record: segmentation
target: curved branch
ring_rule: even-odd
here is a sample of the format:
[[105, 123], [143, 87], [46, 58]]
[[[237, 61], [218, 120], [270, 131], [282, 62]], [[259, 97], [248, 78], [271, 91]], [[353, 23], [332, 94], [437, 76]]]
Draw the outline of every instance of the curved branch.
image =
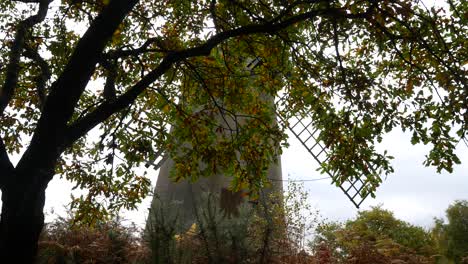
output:
[[65, 129], [74, 112], [75, 108], [91, 77], [106, 45], [119, 25], [136, 4], [139, 0], [112, 0], [102, 11], [91, 24], [83, 36], [78, 42], [75, 49], [63, 71], [56, 81], [52, 84], [35, 131], [32, 138], [31, 143], [19, 162], [17, 167], [21, 168], [24, 164], [33, 163], [39, 166], [50, 166], [49, 162], [54, 162], [63, 150], [59, 147], [63, 142]]
[[37, 75], [34, 79], [36, 83], [37, 94], [39, 98], [39, 105], [42, 110], [45, 101], [46, 95], [46, 85], [51, 76], [51, 72], [49, 64], [47, 63], [45, 59], [41, 57], [38, 51], [26, 45], [24, 55], [32, 60], [37, 63], [37, 64], [40, 69], [41, 73]]
[[[168, 50], [164, 48], [164, 46], [162, 43], [162, 38], [160, 37], [154, 37], [146, 40], [140, 47], [136, 48], [122, 49], [110, 51], [106, 54], [105, 53], [104, 57], [108, 57], [114, 59], [116, 59], [129, 56], [137, 56], [144, 53], [151, 52], [168, 52]], [[148, 47], [153, 44], [157, 44], [156, 45], [162, 48], [153, 48], [149, 49]]]
[[138, 96], [150, 85], [158, 79], [176, 63], [192, 57], [204, 56], [208, 56], [213, 48], [226, 40], [240, 36], [256, 34], [272, 34], [282, 30], [296, 23], [320, 16], [334, 17], [341, 16], [352, 19], [366, 18], [369, 14], [370, 10], [359, 14], [349, 14], [338, 8], [329, 8], [321, 10], [315, 10], [289, 17], [289, 18], [282, 21], [275, 17], [272, 21], [281, 21], [276, 23], [269, 22], [261, 24], [254, 24], [243, 26], [230, 30], [221, 32], [208, 39], [206, 42], [198, 46], [168, 53], [157, 67], [150, 72], [118, 98], [111, 102], [104, 102], [93, 111], [78, 121], [69, 126], [66, 133], [66, 141], [63, 147], [68, 147], [94, 127], [108, 118], [113, 114], [122, 110], [134, 102]]
[[9, 62], [6, 68], [6, 74], [4, 83], [0, 90], [0, 116], [2, 115], [5, 109], [12, 98], [18, 81], [19, 69], [20, 58], [22, 51], [24, 47], [26, 35], [29, 29], [35, 25], [43, 21], [46, 17], [49, 5], [53, 0], [38, 0], [30, 2], [39, 2], [39, 9], [36, 15], [34, 15], [20, 22], [17, 27], [17, 31], [10, 51], [9, 58]]

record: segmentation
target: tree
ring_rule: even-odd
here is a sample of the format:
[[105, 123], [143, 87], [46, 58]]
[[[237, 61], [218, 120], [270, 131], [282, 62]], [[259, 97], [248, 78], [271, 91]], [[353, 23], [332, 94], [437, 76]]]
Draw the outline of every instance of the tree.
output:
[[435, 241], [429, 232], [420, 227], [412, 225], [395, 217], [392, 212], [385, 210], [380, 207], [373, 207], [371, 210], [359, 212], [357, 217], [344, 223], [327, 223], [323, 224], [317, 228], [317, 235], [315, 239], [312, 243], [313, 248], [322, 243], [330, 248], [332, 254], [339, 263], [389, 263], [393, 260], [398, 259], [408, 261], [404, 263], [425, 263], [430, 257], [436, 253], [436, 246]]
[[[249, 76], [235, 70], [239, 57], [261, 57], [263, 62], [256, 85], [266, 94], [275, 96], [281, 89], [287, 94], [283, 101], [290, 115], [308, 113], [314, 118], [314, 125], [322, 131], [320, 137], [330, 151], [327, 168], [340, 174], [338, 182], [358, 176], [371, 161], [379, 174], [391, 173], [390, 156], [374, 150], [374, 142], [397, 126], [413, 132], [412, 142], [433, 145], [424, 164], [450, 171], [459, 160], [453, 151], [457, 141], [466, 140], [467, 123], [466, 50], [466, 1], [448, 1], [448, 9], [427, 9], [416, 1], [405, 0], [333, 1], [218, 1], [58, 0], [14, 0], [0, 2], [1, 57], [0, 90], [1, 137], [0, 144], [0, 188], [2, 192], [2, 213], [0, 223], [0, 255], [5, 258], [12, 257], [14, 250], [23, 249], [16, 262], [30, 262], [37, 249], [37, 240], [44, 222], [43, 209], [47, 184], [56, 174], [65, 177], [89, 192], [84, 196], [75, 198], [72, 205], [78, 208], [78, 220], [93, 222], [94, 217], [123, 207], [132, 208], [150, 189], [146, 175], [134, 169], [167, 153], [176, 160], [174, 179], [183, 178], [193, 180], [221, 171], [233, 177], [232, 190], [250, 189], [253, 197], [267, 182], [264, 164], [270, 164], [277, 145], [285, 143], [285, 134], [282, 128], [265, 121], [272, 109], [242, 89]], [[214, 126], [207, 112], [216, 112], [235, 121], [242, 112], [244, 120], [233, 137], [214, 142], [218, 131], [230, 128]], [[381, 181], [379, 175], [372, 175], [373, 188], [367, 191], [373, 193]], [[169, 123], [179, 130], [173, 135], [168, 132]], [[17, 153], [20, 161], [12, 163], [10, 157]], [[195, 104], [180, 104], [187, 97]], [[190, 105], [200, 105], [196, 112]], [[220, 52], [221, 56], [212, 56], [212, 52]]]
[[437, 242], [438, 248], [441, 254], [452, 260], [456, 263], [463, 263], [461, 259], [468, 257], [468, 200], [459, 200], [451, 204], [446, 211], [446, 215], [449, 222], [445, 224], [443, 219], [435, 219], [435, 225], [432, 231], [432, 233]]
[[428, 233], [423, 228], [412, 225], [396, 218], [395, 217], [392, 212], [382, 209], [379, 207], [374, 207], [372, 210], [360, 212], [355, 220], [347, 223], [346, 227], [357, 231], [367, 237], [374, 239], [377, 237], [386, 237], [407, 248], [414, 250], [416, 253], [428, 255], [432, 253], [433, 251], [434, 242]]
[[453, 258], [454, 260], [459, 261], [464, 257], [468, 256], [468, 201], [464, 200], [465, 201], [457, 201], [451, 205], [449, 207], [446, 211], [447, 216], [448, 220], [447, 228], [448, 244], [448, 256]]

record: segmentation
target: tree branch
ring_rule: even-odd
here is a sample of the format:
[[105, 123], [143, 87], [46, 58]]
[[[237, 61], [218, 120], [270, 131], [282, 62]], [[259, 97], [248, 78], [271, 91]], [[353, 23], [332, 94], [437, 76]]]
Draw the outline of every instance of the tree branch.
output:
[[46, 95], [45, 91], [46, 89], [46, 84], [49, 79], [50, 79], [51, 75], [50, 67], [46, 61], [42, 58], [37, 50], [35, 50], [27, 45], [26, 44], [24, 55], [32, 60], [37, 63], [41, 71], [41, 73], [37, 75], [34, 79], [35, 79], [37, 92], [39, 99], [39, 105], [42, 110], [45, 101]]
[[219, 24], [218, 17], [216, 13], [216, 0], [211, 0], [210, 3], [209, 9], [211, 17], [212, 20], [216, 31], [217, 33], [220, 29], [221, 31], [221, 28]]
[[12, 98], [18, 81], [19, 67], [20, 59], [22, 51], [24, 47], [25, 40], [28, 30], [45, 19], [48, 9], [49, 5], [53, 0], [38, 0], [29, 2], [34, 2], [39, 3], [39, 9], [36, 15], [30, 17], [18, 23], [16, 34], [11, 47], [9, 57], [9, 62], [6, 68], [5, 80], [0, 90], [0, 116], [2, 115], [5, 109]]
[[[227, 40], [239, 36], [255, 34], [271, 34], [286, 28], [296, 23], [313, 18], [317, 16], [343, 16], [349, 18], [363, 18], [367, 17], [369, 10], [364, 13], [358, 14], [347, 14], [341, 9], [331, 8], [320, 10], [316, 10], [296, 15], [277, 23], [254, 24], [240, 27], [219, 33], [208, 39], [205, 43], [195, 47], [168, 53], [159, 65], [145, 76], [118, 98], [112, 102], [104, 102], [93, 111], [67, 128], [65, 147], [68, 147], [94, 127], [108, 118], [113, 114], [119, 112], [133, 103], [136, 99], [145, 89], [159, 78], [176, 63], [192, 57], [203, 56], [208, 56], [213, 48]], [[278, 21], [275, 17], [274, 21]]]
[[[162, 43], [162, 38], [158, 37], [153, 37], [155, 38], [151, 38], [147, 39], [143, 45], [137, 48], [121, 49], [108, 52], [105, 56], [111, 58], [111, 59], [115, 59], [128, 56], [135, 56], [148, 52], [166, 52], [170, 51], [166, 49]], [[154, 43], [159, 47], [161, 48], [158, 49], [149, 49], [148, 47]]]
[[60, 147], [63, 142], [66, 125], [74, 113], [75, 108], [91, 77], [95, 70], [97, 62], [101, 56], [105, 46], [108, 42], [119, 25], [136, 4], [139, 0], [114, 0], [109, 3], [91, 24], [83, 36], [78, 42], [75, 49], [63, 71], [56, 81], [52, 85], [37, 126], [32, 138], [31, 143], [18, 164], [19, 168], [25, 163], [32, 162], [42, 166], [51, 166], [43, 163], [54, 162], [63, 150]]

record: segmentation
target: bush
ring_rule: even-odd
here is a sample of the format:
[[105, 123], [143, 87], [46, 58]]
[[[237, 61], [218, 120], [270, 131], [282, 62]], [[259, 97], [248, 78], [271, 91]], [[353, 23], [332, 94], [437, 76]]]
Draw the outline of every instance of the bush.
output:
[[434, 263], [433, 255], [437, 253], [435, 246], [435, 242], [428, 231], [395, 218], [392, 212], [383, 209], [379, 207], [375, 207], [368, 211], [364, 211], [359, 213], [357, 218], [343, 223], [334, 222], [330, 223], [322, 223], [316, 230], [317, 234], [314, 240], [310, 244], [316, 256], [318, 247], [325, 245], [328, 249], [333, 260], [331, 263], [362, 264], [372, 263], [379, 264], [392, 264], [396, 263], [415, 264]]
[[145, 263], [149, 255], [149, 251], [138, 236], [138, 229], [134, 226], [126, 227], [121, 224], [119, 218], [108, 222], [99, 222], [94, 226], [78, 226], [73, 223], [73, 216], [66, 217], [68, 218], [59, 217], [56, 221], [46, 224], [39, 242], [39, 248], [37, 260], [37, 264], [48, 263], [65, 263], [69, 264], [78, 263], [135, 263]]

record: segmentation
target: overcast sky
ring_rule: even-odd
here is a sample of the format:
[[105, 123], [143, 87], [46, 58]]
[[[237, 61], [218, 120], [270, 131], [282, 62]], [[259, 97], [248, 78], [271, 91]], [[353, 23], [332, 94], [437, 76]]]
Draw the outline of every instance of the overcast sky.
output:
[[[446, 207], [456, 199], [468, 199], [468, 149], [462, 142], [458, 145], [457, 152], [463, 165], [457, 165], [452, 174], [446, 173], [438, 174], [434, 167], [426, 167], [422, 164], [429, 150], [429, 146], [419, 145], [414, 146], [410, 144], [410, 136], [400, 131], [396, 131], [387, 135], [378, 147], [379, 150], [387, 149], [390, 155], [394, 156], [393, 164], [395, 172], [387, 177], [377, 191], [375, 199], [368, 197], [361, 206], [361, 210], [368, 209], [372, 206], [382, 204], [384, 208], [393, 211], [397, 217], [414, 224], [429, 227], [432, 223], [434, 217], [444, 217]], [[321, 180], [323, 181], [304, 182], [305, 188], [310, 194], [309, 200], [320, 211], [323, 216], [332, 220], [343, 220], [355, 216], [357, 210], [339, 188], [330, 185], [331, 180]], [[314, 170], [315, 166], [314, 161], [297, 141], [291, 138], [291, 147], [286, 149], [282, 158], [283, 166], [283, 177], [298, 179], [306, 179], [321, 178], [320, 174]]]

